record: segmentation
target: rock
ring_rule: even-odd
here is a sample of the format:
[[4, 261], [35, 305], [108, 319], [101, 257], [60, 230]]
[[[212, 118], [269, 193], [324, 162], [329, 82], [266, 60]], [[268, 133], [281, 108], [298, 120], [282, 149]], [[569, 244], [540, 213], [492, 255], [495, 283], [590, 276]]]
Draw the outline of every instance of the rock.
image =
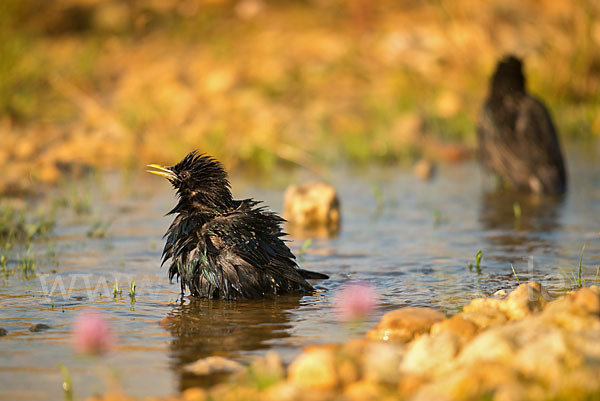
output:
[[407, 399], [411, 395], [415, 394], [418, 390], [422, 386], [429, 382], [429, 376], [427, 375], [413, 374], [405, 372], [400, 378], [398, 385], [398, 391], [402, 399]]
[[233, 385], [229, 383], [223, 383], [215, 386], [210, 389], [207, 399], [209, 400], [230, 401], [253, 400], [261, 400], [259, 390], [255, 387], [239, 384]]
[[208, 375], [216, 373], [233, 373], [241, 371], [244, 369], [243, 365], [235, 361], [218, 356], [213, 356], [200, 359], [195, 362], [185, 365], [183, 369], [187, 371], [201, 376], [204, 375]]
[[464, 318], [462, 315], [456, 315], [433, 325], [430, 332], [432, 336], [438, 335], [442, 333], [450, 333], [455, 335], [460, 341], [462, 345], [472, 339], [478, 332], [478, 326], [473, 322]]
[[578, 331], [588, 329], [600, 329], [600, 323], [599, 315], [600, 303], [595, 286], [587, 288], [582, 288], [563, 297], [549, 304], [544, 310], [541, 316], [547, 324], [553, 324], [570, 331]]
[[96, 8], [94, 15], [93, 21], [96, 28], [103, 31], [115, 32], [119, 32], [126, 29], [131, 18], [131, 13], [126, 4], [119, 3], [107, 2]]
[[360, 376], [360, 372], [359, 367], [357, 361], [349, 357], [343, 357], [338, 356], [338, 360], [336, 364], [336, 370], [339, 382], [342, 386], [352, 383], [358, 380]]
[[402, 362], [401, 367], [402, 371], [410, 373], [423, 375], [432, 374], [448, 370], [452, 361], [457, 354], [460, 348], [460, 341], [458, 337], [452, 333], [445, 332], [435, 336], [427, 335], [423, 335], [411, 343]]
[[349, 386], [345, 388], [344, 395], [344, 399], [351, 401], [359, 401], [380, 400], [382, 397], [382, 395], [386, 389], [382, 386], [377, 384], [370, 381], [359, 381], [349, 385]]
[[464, 346], [458, 357], [458, 362], [464, 365], [476, 364], [487, 361], [492, 361], [498, 363], [510, 363], [516, 351], [516, 345], [509, 336], [503, 330], [497, 329], [491, 330], [491, 329], [480, 334], [469, 343]]
[[404, 345], [393, 343], [372, 342], [364, 351], [362, 361], [362, 370], [364, 378], [369, 381], [376, 383], [387, 384], [392, 384], [396, 383], [400, 374], [400, 368], [405, 351]]
[[385, 314], [375, 328], [367, 331], [367, 338], [371, 339], [387, 341], [389, 340], [407, 342], [420, 335], [428, 332], [432, 325], [443, 320], [445, 318], [444, 314], [438, 311], [427, 308], [410, 307], [389, 312]]
[[297, 386], [291, 383], [287, 382], [281, 382], [268, 388], [264, 395], [264, 401], [295, 401], [299, 399], [301, 394], [301, 389]]
[[519, 285], [515, 290], [510, 293], [506, 299], [499, 304], [500, 309], [511, 319], [521, 319], [533, 313], [540, 312], [545, 305], [552, 299], [545, 289], [538, 282], [531, 282], [529, 283]]
[[393, 123], [391, 131], [391, 135], [398, 149], [405, 149], [415, 147], [420, 141], [426, 129], [426, 123], [424, 118], [417, 113], [410, 112], [399, 116]]
[[587, 312], [596, 315], [600, 315], [600, 289], [595, 286], [590, 287], [585, 287], [580, 289], [573, 294], [568, 295], [573, 301], [576, 306], [581, 308]]
[[416, 177], [424, 181], [430, 180], [434, 175], [436, 171], [436, 167], [434, 163], [429, 160], [425, 159], [421, 159], [417, 161], [413, 167], [413, 172]]
[[290, 366], [288, 370], [289, 381], [301, 388], [310, 388], [322, 390], [332, 389], [338, 386], [339, 382], [338, 376], [336, 371], [334, 350], [330, 347], [315, 347], [309, 349], [299, 356]]
[[458, 315], [465, 320], [471, 322], [476, 325], [480, 331], [489, 327], [497, 326], [505, 323], [508, 319], [505, 314], [497, 309], [490, 307], [486, 307], [480, 308], [476, 307], [474, 308], [469, 305], [464, 308], [466, 310]]
[[105, 394], [100, 397], [92, 397], [85, 399], [88, 401], [136, 401], [136, 399], [132, 397], [126, 395], [119, 391], [115, 392], [109, 392]]
[[285, 370], [282, 362], [280, 357], [278, 353], [273, 351], [269, 351], [263, 358], [256, 359], [251, 363], [250, 367], [254, 375], [257, 376], [258, 375], [266, 379], [271, 381], [275, 381], [283, 379], [285, 375]]
[[463, 312], [467, 313], [484, 311], [488, 313], [492, 310], [496, 311], [500, 311], [500, 300], [495, 298], [475, 298], [467, 305], [463, 307]]
[[334, 188], [326, 184], [319, 182], [313, 182], [304, 184], [300, 186], [292, 185], [287, 188], [284, 195], [284, 218], [287, 219], [290, 225], [305, 229], [309, 228], [326, 227], [335, 233], [339, 230], [340, 220], [340, 203], [338, 197]]
[[440, 377], [436, 380], [422, 386], [419, 389], [410, 399], [414, 401], [437, 400], [473, 400], [486, 399], [495, 393], [496, 390], [508, 384], [519, 382], [516, 372], [504, 365], [493, 363], [487, 363], [484, 362], [471, 366], [459, 368], [447, 374]]
[[565, 339], [565, 335], [560, 329], [543, 325], [533, 326], [529, 325], [520, 325], [515, 328], [515, 337], [522, 342], [522, 343], [512, 362], [516, 369], [528, 377], [536, 377], [545, 384], [549, 385], [560, 381], [563, 368], [565, 362], [570, 362], [569, 365], [574, 367], [581, 364], [583, 355], [575, 355], [571, 353]]
[[470, 304], [464, 307], [463, 311], [468, 313], [484, 311], [490, 315], [490, 309], [494, 309], [503, 312], [505, 316], [512, 320], [516, 320], [521, 319], [533, 313], [540, 312], [543, 308], [552, 298], [545, 289], [538, 282], [532, 282], [525, 284], [521, 284], [504, 299], [492, 298], [479, 298], [472, 300]]
[[47, 325], [42, 323], [37, 323], [39, 324], [34, 324], [29, 327], [29, 331], [32, 332], [41, 332], [50, 329], [50, 326]]
[[437, 98], [436, 104], [437, 110], [440, 116], [444, 118], [450, 118], [454, 116], [459, 111], [462, 106], [462, 102], [459, 96], [455, 92], [449, 91], [445, 91]]
[[234, 10], [237, 16], [242, 19], [247, 20], [254, 18], [264, 10], [265, 6], [264, 2], [260, 0], [241, 0], [235, 5]]
[[3, 328], [0, 328], [0, 337], [6, 336], [7, 334], [7, 330]]
[[203, 389], [198, 387], [193, 387], [195, 388], [190, 388], [183, 391], [181, 395], [181, 401], [205, 401], [207, 398], [207, 394], [206, 390]]

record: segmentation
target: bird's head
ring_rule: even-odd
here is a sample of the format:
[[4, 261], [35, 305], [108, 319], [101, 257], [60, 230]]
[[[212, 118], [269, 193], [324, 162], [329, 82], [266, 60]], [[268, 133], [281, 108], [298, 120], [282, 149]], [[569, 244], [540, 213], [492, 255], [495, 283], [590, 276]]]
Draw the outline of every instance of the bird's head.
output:
[[505, 55], [498, 63], [492, 78], [491, 83], [492, 94], [507, 94], [517, 92], [521, 93], [525, 91], [525, 78], [523, 73], [522, 62], [519, 58], [513, 55]]
[[148, 165], [149, 169], [148, 172], [167, 178], [177, 191], [181, 202], [212, 208], [226, 208], [232, 203], [232, 196], [228, 179], [227, 174], [220, 162], [213, 158], [204, 154], [200, 154], [196, 151], [192, 151], [187, 155], [178, 163], [169, 167], [153, 164]]

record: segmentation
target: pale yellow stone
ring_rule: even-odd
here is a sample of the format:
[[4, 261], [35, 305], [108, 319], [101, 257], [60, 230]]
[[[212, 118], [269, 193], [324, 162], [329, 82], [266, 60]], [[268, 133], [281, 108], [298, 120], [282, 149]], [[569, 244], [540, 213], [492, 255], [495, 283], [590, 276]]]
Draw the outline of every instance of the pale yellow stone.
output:
[[337, 387], [339, 383], [339, 379], [336, 371], [334, 351], [330, 348], [323, 347], [315, 348], [306, 351], [297, 358], [290, 366], [288, 370], [289, 380], [294, 384], [300, 387], [320, 389], [331, 389]]
[[344, 398], [349, 401], [365, 401], [376, 400], [380, 399], [383, 391], [385, 390], [382, 386], [370, 381], [359, 381], [349, 385], [344, 391]]
[[339, 227], [340, 221], [340, 203], [335, 189], [329, 185], [319, 182], [311, 182], [298, 186], [293, 184], [287, 188], [284, 195], [284, 218], [292, 225], [304, 228], [309, 228], [322, 226], [326, 226], [334, 228]]
[[466, 319], [460, 315], [456, 315], [452, 317], [435, 324], [431, 328], [431, 334], [436, 335], [447, 332], [456, 335], [462, 344], [468, 341], [478, 333], [478, 326], [470, 320]]
[[364, 351], [362, 358], [362, 363], [363, 377], [372, 382], [386, 384], [392, 384], [396, 383], [400, 374], [400, 368], [405, 351], [404, 345], [391, 342], [381, 342], [377, 341], [370, 344]]
[[427, 308], [410, 307], [389, 312], [385, 314], [375, 328], [367, 331], [367, 338], [386, 341], [390, 340], [407, 342], [420, 335], [428, 332], [432, 325], [443, 320], [446, 315], [433, 309]]
[[206, 390], [196, 387], [194, 388], [190, 388], [185, 390], [181, 395], [181, 401], [202, 401], [206, 400], [207, 396]]
[[409, 346], [401, 365], [401, 370], [408, 373], [420, 375], [434, 374], [446, 371], [450, 368], [452, 363], [460, 348], [460, 341], [457, 336], [449, 332], [444, 332], [436, 336], [424, 335], [413, 341]]

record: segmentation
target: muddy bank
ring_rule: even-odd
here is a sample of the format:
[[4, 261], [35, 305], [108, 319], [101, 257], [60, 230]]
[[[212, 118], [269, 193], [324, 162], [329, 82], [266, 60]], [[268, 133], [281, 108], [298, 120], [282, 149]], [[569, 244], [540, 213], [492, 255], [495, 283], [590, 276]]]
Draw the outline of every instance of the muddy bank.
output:
[[[539, 283], [531, 282], [520, 286], [508, 294], [501, 291], [493, 297], [475, 299], [459, 314], [449, 317], [429, 308], [405, 308], [387, 313], [365, 338], [357, 338], [346, 343], [309, 347], [285, 369], [276, 354], [268, 354], [236, 374], [231, 382], [206, 389], [187, 389], [177, 400], [350, 400], [389, 400], [396, 399], [419, 400], [536, 400], [559, 399], [580, 400], [597, 399], [600, 394], [600, 289], [595, 286], [584, 288], [553, 300]], [[113, 394], [92, 400], [131, 400], [125, 396]]]

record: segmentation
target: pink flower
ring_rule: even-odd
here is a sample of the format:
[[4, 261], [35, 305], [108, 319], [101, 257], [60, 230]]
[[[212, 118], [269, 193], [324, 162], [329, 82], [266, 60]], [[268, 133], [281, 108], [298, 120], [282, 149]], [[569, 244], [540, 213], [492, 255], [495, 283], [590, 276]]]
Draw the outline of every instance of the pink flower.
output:
[[84, 311], [79, 314], [74, 322], [73, 331], [73, 342], [75, 347], [79, 352], [87, 354], [100, 355], [107, 351], [113, 345], [113, 337], [109, 322], [101, 315], [95, 312], [89, 311]]
[[375, 290], [370, 284], [357, 282], [349, 284], [337, 292], [334, 301], [334, 307], [340, 320], [347, 321], [360, 319], [373, 312], [377, 303], [378, 296]]

